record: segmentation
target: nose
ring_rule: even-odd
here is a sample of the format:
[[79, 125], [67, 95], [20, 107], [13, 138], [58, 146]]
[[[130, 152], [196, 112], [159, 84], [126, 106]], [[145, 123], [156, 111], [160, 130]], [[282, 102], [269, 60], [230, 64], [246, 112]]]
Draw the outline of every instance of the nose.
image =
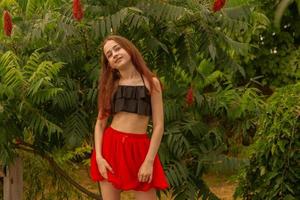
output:
[[116, 51], [112, 51], [113, 58], [115, 58], [117, 56], [117, 52]]

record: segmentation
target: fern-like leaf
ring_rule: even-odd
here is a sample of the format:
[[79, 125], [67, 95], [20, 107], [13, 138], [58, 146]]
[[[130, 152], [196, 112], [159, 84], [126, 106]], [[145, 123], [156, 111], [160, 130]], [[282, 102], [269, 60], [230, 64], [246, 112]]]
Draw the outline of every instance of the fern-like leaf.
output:
[[1, 56], [0, 61], [0, 76], [2, 84], [4, 84], [6, 87], [15, 88], [19, 87], [23, 80], [23, 74], [21, 70], [18, 61], [19, 63], [19, 59], [13, 52], [9, 51], [8, 51]]

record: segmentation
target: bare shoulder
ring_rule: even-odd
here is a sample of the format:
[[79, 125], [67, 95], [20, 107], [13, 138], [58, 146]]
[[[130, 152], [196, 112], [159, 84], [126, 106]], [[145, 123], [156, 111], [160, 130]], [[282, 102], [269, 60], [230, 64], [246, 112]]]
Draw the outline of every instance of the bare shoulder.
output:
[[[156, 91], [161, 91], [161, 86], [160, 82], [158, 78], [154, 76], [155, 77], [152, 77], [153, 84], [155, 92]], [[143, 76], [146, 88], [149, 90], [150, 90], [150, 84], [147, 78], [144, 77], [146, 76]]]
[[161, 85], [160, 84], [160, 82], [158, 78], [156, 77], [152, 77], [153, 82], [155, 86]]
[[152, 77], [153, 83], [156, 90], [157, 91], [161, 92], [161, 85], [159, 79], [156, 77]]

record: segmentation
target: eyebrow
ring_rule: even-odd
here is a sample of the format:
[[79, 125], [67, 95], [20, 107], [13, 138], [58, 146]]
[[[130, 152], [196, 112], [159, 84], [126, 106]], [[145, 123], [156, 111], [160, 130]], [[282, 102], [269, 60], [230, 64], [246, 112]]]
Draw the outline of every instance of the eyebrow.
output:
[[115, 47], [120, 45], [117, 44], [115, 45], [111, 48], [105, 53], [107, 55], [110, 51], [111, 53], [111, 50], [115, 48]]

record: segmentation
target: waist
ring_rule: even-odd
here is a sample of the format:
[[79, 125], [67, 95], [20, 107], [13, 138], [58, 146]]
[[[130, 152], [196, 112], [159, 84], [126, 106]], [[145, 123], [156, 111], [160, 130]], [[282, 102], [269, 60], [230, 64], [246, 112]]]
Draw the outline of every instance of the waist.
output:
[[144, 116], [132, 113], [122, 112], [117, 112], [113, 117], [112, 122], [110, 126], [117, 130], [124, 132], [132, 133], [137, 134], [143, 134], [147, 133], [147, 128], [149, 120], [149, 118], [148, 116]]
[[119, 135], [123, 137], [124, 136], [130, 137], [133, 138], [148, 138], [148, 134], [146, 132], [136, 133], [127, 132], [119, 130], [118, 130], [110, 125], [111, 126], [107, 127], [107, 131], [111, 134]]

